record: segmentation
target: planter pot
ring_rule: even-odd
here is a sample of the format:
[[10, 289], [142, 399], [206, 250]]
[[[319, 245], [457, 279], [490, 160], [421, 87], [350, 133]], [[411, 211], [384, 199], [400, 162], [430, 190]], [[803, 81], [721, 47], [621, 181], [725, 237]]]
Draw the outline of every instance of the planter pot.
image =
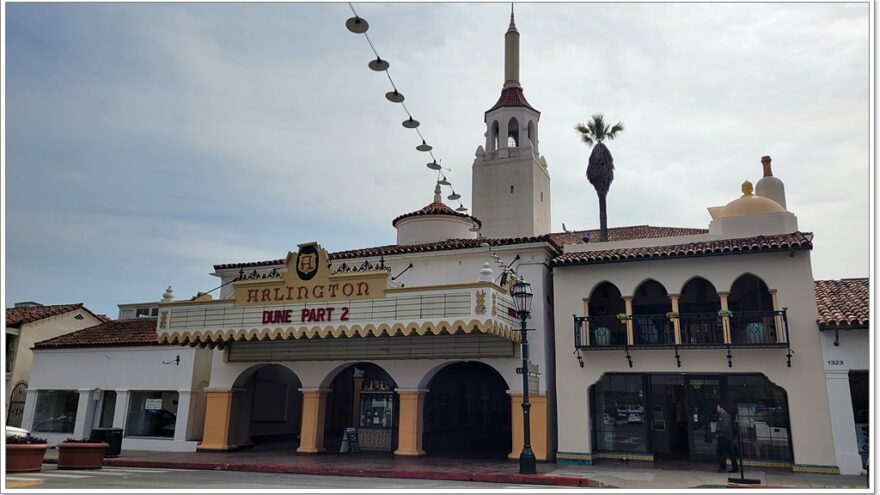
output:
[[6, 446], [6, 473], [37, 472], [41, 471], [44, 455], [48, 448], [48, 444], [11, 444]]
[[109, 445], [103, 442], [97, 443], [61, 443], [57, 446], [59, 451], [58, 462], [58, 469], [100, 469], [103, 465], [104, 454]]

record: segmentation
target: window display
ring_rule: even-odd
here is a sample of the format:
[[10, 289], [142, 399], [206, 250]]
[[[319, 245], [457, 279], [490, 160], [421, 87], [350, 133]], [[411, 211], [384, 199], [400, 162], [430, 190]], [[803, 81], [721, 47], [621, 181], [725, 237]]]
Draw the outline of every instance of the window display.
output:
[[160, 437], [174, 437], [178, 403], [178, 392], [164, 391], [133, 391], [130, 395], [129, 411], [126, 423], [125, 436]]
[[37, 394], [37, 400], [32, 430], [37, 432], [58, 433], [73, 433], [78, 406], [79, 392], [71, 390], [40, 390]]
[[595, 440], [598, 450], [628, 452], [647, 452], [647, 428], [648, 424], [645, 420], [645, 397], [643, 385], [643, 377], [639, 375], [609, 375], [592, 387], [594, 417], [603, 419], [596, 424]]

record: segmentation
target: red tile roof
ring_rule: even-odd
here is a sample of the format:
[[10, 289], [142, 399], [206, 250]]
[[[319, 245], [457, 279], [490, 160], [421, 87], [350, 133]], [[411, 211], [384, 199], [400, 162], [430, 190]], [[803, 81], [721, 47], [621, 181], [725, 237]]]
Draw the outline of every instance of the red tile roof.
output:
[[[343, 259], [420, 252], [451, 250], [478, 247], [481, 242], [486, 242], [494, 246], [539, 242], [549, 242], [557, 250], [561, 252], [561, 246], [567, 244], [583, 243], [582, 237], [587, 232], [592, 239], [598, 239], [598, 230], [586, 230], [581, 231], [554, 233], [541, 236], [517, 238], [473, 239], [456, 239], [433, 243], [404, 246], [390, 245], [330, 253], [330, 259]], [[658, 227], [646, 225], [619, 227], [609, 229], [609, 240], [615, 241], [704, 234], [709, 231], [705, 229], [666, 227]], [[213, 265], [215, 270], [239, 268], [252, 268], [281, 265], [284, 263], [284, 259], [222, 264]]]
[[[615, 227], [608, 229], [608, 241], [621, 241], [667, 237], [672, 237], [707, 234], [709, 229], [693, 228], [667, 227], [661, 227], [646, 225], [638, 225], [636, 226]], [[567, 232], [554, 233], [550, 236], [558, 243], [563, 245], [584, 243], [583, 239], [584, 235], [588, 235], [591, 241], [595, 242], [599, 240], [599, 229], [592, 229]]]
[[766, 235], [735, 239], [713, 240], [663, 246], [653, 246], [629, 248], [621, 248], [593, 251], [565, 253], [553, 260], [554, 265], [570, 265], [612, 263], [665, 258], [681, 258], [717, 255], [742, 254], [756, 252], [791, 251], [812, 249], [812, 233], [795, 232], [790, 234]]
[[75, 304], [51, 305], [32, 306], [15, 308], [6, 308], [6, 327], [17, 327], [43, 319], [73, 311], [82, 310], [92, 314], [89, 310], [84, 307], [82, 302]]
[[503, 88], [499, 99], [494, 106], [484, 113], [488, 113], [496, 109], [503, 107], [525, 107], [539, 113], [541, 113], [529, 104], [525, 99], [522, 88], [511, 87], [511, 88]]
[[482, 222], [478, 219], [474, 217], [454, 210], [445, 204], [443, 203], [432, 202], [419, 210], [401, 215], [395, 218], [392, 222], [392, 226], [396, 227], [397, 223], [403, 219], [417, 216], [434, 215], [443, 215], [452, 216], [470, 219], [481, 226]]
[[815, 286], [818, 314], [817, 322], [821, 329], [850, 328], [867, 328], [869, 324], [869, 278], [852, 278], [839, 280], [823, 280], [815, 281]]
[[34, 347], [39, 349], [48, 348], [97, 347], [124, 346], [138, 346], [159, 345], [156, 329], [157, 321], [154, 317], [111, 321], [36, 343]]

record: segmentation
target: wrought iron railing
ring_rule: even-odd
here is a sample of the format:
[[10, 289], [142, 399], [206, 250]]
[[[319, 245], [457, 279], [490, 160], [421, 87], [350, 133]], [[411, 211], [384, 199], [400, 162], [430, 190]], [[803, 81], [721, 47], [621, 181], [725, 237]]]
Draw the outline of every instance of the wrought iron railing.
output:
[[666, 314], [636, 314], [632, 316], [633, 326], [633, 331], [634, 345], [643, 345], [647, 346], [656, 345], [670, 345], [674, 344], [674, 326]]
[[682, 346], [698, 344], [724, 344], [724, 334], [722, 317], [716, 312], [710, 313], [689, 313], [681, 314], [679, 318], [681, 341]]
[[[627, 320], [616, 316], [574, 316], [574, 328], [575, 346], [579, 349], [597, 349], [621, 347], [660, 348], [681, 347], [749, 347], [786, 346], [790, 343], [788, 331], [786, 309], [765, 311], [737, 311], [728, 316], [730, 341], [725, 341], [724, 318], [718, 313], [650, 314], [632, 315], [632, 343], [627, 340]], [[680, 330], [680, 344], [675, 344], [675, 321], [677, 317]]]
[[615, 316], [590, 316], [586, 317], [575, 317], [575, 341], [579, 347], [620, 347], [627, 345], [627, 329], [624, 320], [620, 320]]
[[785, 310], [766, 310], [762, 311], [736, 311], [729, 317], [731, 345], [762, 345], [782, 343], [788, 342], [787, 319]]

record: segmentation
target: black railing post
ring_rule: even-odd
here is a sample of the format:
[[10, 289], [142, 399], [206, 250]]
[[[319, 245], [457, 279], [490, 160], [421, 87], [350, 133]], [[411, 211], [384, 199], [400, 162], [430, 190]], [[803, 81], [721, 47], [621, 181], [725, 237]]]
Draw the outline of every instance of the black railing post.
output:
[[787, 367], [791, 369], [791, 360], [793, 353], [791, 349], [791, 343], [787, 320], [787, 307], [782, 308], [782, 316], [785, 335], [787, 347], [787, 355], [786, 353], [787, 361]]

